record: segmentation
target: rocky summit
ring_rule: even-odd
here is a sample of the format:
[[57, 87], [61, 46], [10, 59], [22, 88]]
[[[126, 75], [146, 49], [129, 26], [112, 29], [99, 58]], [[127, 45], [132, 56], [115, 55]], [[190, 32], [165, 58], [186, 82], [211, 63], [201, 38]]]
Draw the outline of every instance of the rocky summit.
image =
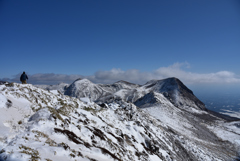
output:
[[169, 78], [162, 80], [152, 80], [143, 85], [138, 85], [124, 81], [120, 81], [113, 84], [95, 84], [86, 79], [79, 79], [68, 85], [64, 84], [49, 87], [45, 86], [35, 86], [28, 84], [24, 85], [15, 83], [9, 84], [4, 82], [0, 87], [0, 160], [7, 161], [26, 161], [30, 160], [65, 161], [69, 160], [90, 161], [184, 161], [214, 161], [237, 160], [240, 144], [240, 132], [239, 127], [240, 121], [235, 118], [230, 121], [218, 115], [209, 112], [201, 101], [196, 98], [191, 90], [186, 87], [178, 78]]

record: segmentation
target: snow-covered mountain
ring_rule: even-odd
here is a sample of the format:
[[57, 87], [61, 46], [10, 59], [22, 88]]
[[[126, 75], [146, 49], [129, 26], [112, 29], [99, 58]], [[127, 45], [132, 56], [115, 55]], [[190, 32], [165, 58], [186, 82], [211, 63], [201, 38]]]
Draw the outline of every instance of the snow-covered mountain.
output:
[[[24, 85], [14, 83], [0, 85], [0, 160], [9, 161], [33, 160], [62, 161], [72, 160], [91, 161], [111, 161], [115, 160], [124, 161], [153, 161], [170, 160], [174, 161], [199, 160], [205, 161], [220, 160], [235, 160], [238, 154], [240, 139], [239, 121], [231, 122], [227, 122], [210, 114], [206, 111], [199, 108], [188, 106], [185, 102], [177, 105], [174, 101], [170, 101], [171, 96], [166, 97], [164, 93], [159, 93], [158, 90], [153, 91], [158, 83], [150, 87], [146, 84], [140, 87], [131, 84], [123, 87], [124, 82], [119, 82], [115, 89], [110, 85], [107, 87], [101, 85], [97, 86], [86, 80], [76, 80], [75, 84], [78, 89], [85, 90], [85, 96], [97, 93], [103, 89], [107, 93], [114, 90], [115, 98], [109, 100], [99, 106], [86, 97], [80, 99], [67, 96], [55, 90], [44, 90], [28, 84]], [[127, 92], [140, 92], [138, 97], [142, 98], [142, 102], [139, 100], [140, 105], [148, 103], [147, 108], [140, 109], [131, 102], [126, 102], [127, 98], [116, 96], [123, 96], [122, 94], [116, 95], [119, 91], [124, 90]], [[80, 89], [81, 84], [86, 86]], [[96, 92], [91, 93], [92, 90]]]
[[72, 97], [80, 98], [84, 97], [88, 97], [92, 100], [94, 101], [101, 97], [105, 97], [106, 96], [111, 95], [111, 93], [103, 88], [99, 85], [93, 83], [87, 79], [78, 79], [72, 83], [66, 90], [64, 93], [66, 95], [68, 95]]
[[133, 103], [136, 102], [140, 108], [147, 105], [142, 101], [144, 100], [148, 102], [150, 101], [145, 98], [154, 99], [149, 97], [149, 93], [161, 93], [171, 102], [176, 106], [181, 107], [190, 106], [194, 108], [199, 109], [206, 110], [205, 105], [198, 99], [194, 96], [193, 92], [184, 85], [179, 79], [175, 78], [169, 78], [162, 80], [153, 80], [148, 82], [142, 86], [124, 81], [120, 81], [113, 84], [106, 84], [108, 85], [100, 84], [95, 84], [90, 81], [86, 79], [79, 79], [75, 81], [65, 90], [64, 94], [67, 95], [78, 98], [85, 97], [91, 97], [91, 100], [99, 103], [103, 103], [109, 100], [109, 99], [113, 99], [120, 98], [126, 101], [129, 101]]
[[132, 90], [136, 88], [140, 87], [140, 85], [138, 85], [124, 81], [119, 81], [115, 83], [111, 84], [95, 84], [90, 81], [91, 80], [85, 79], [78, 79], [72, 83], [69, 87], [64, 89], [64, 94], [73, 97], [80, 98], [85, 97], [89, 97], [92, 101], [104, 103], [107, 100], [118, 97], [125, 99], [126, 96], [127, 98], [131, 92], [132, 94]]
[[179, 79], [175, 78], [166, 78], [168, 79], [160, 80], [153, 80], [148, 82], [144, 85], [141, 87], [144, 88], [146, 90], [157, 93], [161, 93], [171, 102], [176, 106], [179, 107], [190, 106], [194, 108], [199, 109], [206, 110], [205, 105], [194, 95], [192, 91], [185, 86]]

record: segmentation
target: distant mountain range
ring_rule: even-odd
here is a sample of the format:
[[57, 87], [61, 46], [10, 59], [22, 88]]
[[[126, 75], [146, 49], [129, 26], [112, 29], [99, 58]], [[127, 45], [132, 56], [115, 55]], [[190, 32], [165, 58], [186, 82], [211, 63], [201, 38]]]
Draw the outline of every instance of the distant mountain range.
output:
[[[86, 79], [78, 79], [68, 86], [67, 84], [60, 84], [57, 86], [38, 86], [49, 90], [56, 89], [63, 93], [72, 97], [80, 98], [85, 97], [90, 97], [93, 102], [99, 103], [103, 103], [108, 101], [112, 99], [120, 99], [131, 102], [135, 104], [139, 107], [146, 107], [150, 103], [148, 99], [154, 99], [155, 101], [152, 100], [151, 104], [156, 103], [161, 103], [157, 97], [161, 94], [176, 106], [182, 107], [186, 106], [190, 106], [194, 108], [199, 109], [206, 110], [205, 105], [194, 95], [192, 91], [185, 86], [179, 79], [175, 78], [170, 78], [162, 80], [154, 80], [150, 81], [143, 85], [134, 84], [124, 81], [119, 81], [115, 83], [111, 84], [95, 84], [90, 81]], [[151, 98], [148, 97], [151, 95]]]
[[236, 118], [221, 114], [210, 110], [206, 108], [204, 103], [197, 98], [192, 91], [183, 84], [178, 78], [173, 77], [161, 80], [153, 80], [149, 81], [143, 85], [140, 85], [121, 80], [112, 84], [96, 84], [87, 79], [82, 79], [80, 78], [76, 80], [71, 84], [61, 83], [57, 85], [35, 85], [38, 87], [49, 90], [57, 90], [62, 93], [69, 96], [79, 98], [88, 97], [92, 101], [98, 104], [113, 102], [115, 100], [123, 100], [132, 103], [141, 108], [145, 108], [161, 104], [161, 99], [164, 97], [169, 101], [175, 106], [184, 110], [191, 109], [191, 108], [203, 110], [216, 116], [229, 121], [238, 120], [238, 118]]

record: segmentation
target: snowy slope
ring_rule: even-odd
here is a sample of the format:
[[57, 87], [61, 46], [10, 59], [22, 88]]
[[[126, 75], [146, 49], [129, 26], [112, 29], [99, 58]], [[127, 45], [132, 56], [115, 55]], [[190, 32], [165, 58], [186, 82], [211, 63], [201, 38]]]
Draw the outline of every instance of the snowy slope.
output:
[[[194, 140], [181, 134], [170, 125], [168, 118], [160, 120], [150, 115], [143, 110], [139, 109], [134, 105], [121, 100], [114, 101], [101, 107], [86, 98], [79, 99], [63, 95], [60, 93], [54, 93], [29, 85], [14, 84], [8, 85], [0, 85], [0, 156], [0, 160], [16, 161], [35, 160], [52, 160], [65, 161], [70, 160], [93, 161], [111, 161], [115, 160], [124, 161], [144, 161], [179, 160], [185, 161], [188, 160], [229, 160], [236, 155], [236, 149], [229, 143], [224, 141], [218, 142], [212, 142], [208, 140], [204, 144], [200, 144]], [[165, 102], [165, 108], [169, 107], [169, 113], [173, 112], [175, 114], [181, 112], [164, 97], [160, 101]], [[221, 150], [226, 147], [225, 153]], [[172, 107], [176, 111], [171, 111]]]
[[180, 107], [187, 106], [191, 106], [192, 108], [206, 110], [205, 105], [194, 95], [192, 91], [185, 86], [179, 79], [175, 78], [166, 78], [168, 79], [158, 80], [153, 80], [148, 82], [140, 88], [143, 88], [144, 91], [149, 91], [159, 93], [161, 93], [170, 101], [176, 106]]
[[140, 85], [135, 84], [125, 81], [121, 80], [121, 81], [116, 82], [112, 84], [100, 84], [100, 86], [106, 90], [111, 92], [112, 93], [116, 92], [122, 89], [129, 90], [130, 90], [140, 87]]
[[[172, 128], [179, 133], [187, 138], [205, 146], [209, 146], [204, 143], [209, 142], [216, 144], [219, 144], [219, 139], [212, 133], [214, 133], [220, 138], [226, 141], [227, 140], [233, 143], [236, 147], [240, 148], [240, 121], [238, 121], [227, 123], [222, 119], [212, 115], [207, 112], [200, 109], [196, 109], [189, 106], [182, 106], [181, 108], [177, 107], [161, 94], [152, 92], [146, 95], [134, 103], [139, 107], [144, 108], [142, 109], [158, 119], [165, 124]], [[222, 151], [226, 151], [223, 148]]]

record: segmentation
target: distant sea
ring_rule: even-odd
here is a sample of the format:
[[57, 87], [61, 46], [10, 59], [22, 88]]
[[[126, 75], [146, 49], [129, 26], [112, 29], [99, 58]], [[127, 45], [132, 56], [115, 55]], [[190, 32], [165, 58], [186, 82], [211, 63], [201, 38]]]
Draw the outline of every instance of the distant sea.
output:
[[240, 112], [240, 95], [228, 94], [223, 94], [209, 95], [205, 94], [207, 95], [199, 95], [198, 98], [205, 104], [208, 109], [218, 112], [223, 112], [227, 110], [231, 111]]
[[207, 109], [218, 112], [226, 114], [231, 116], [238, 117], [240, 118], [240, 88], [228, 87], [214, 88], [208, 87], [210, 88], [195, 89], [193, 86], [192, 89], [190, 88], [193, 92], [196, 97], [204, 103]]

